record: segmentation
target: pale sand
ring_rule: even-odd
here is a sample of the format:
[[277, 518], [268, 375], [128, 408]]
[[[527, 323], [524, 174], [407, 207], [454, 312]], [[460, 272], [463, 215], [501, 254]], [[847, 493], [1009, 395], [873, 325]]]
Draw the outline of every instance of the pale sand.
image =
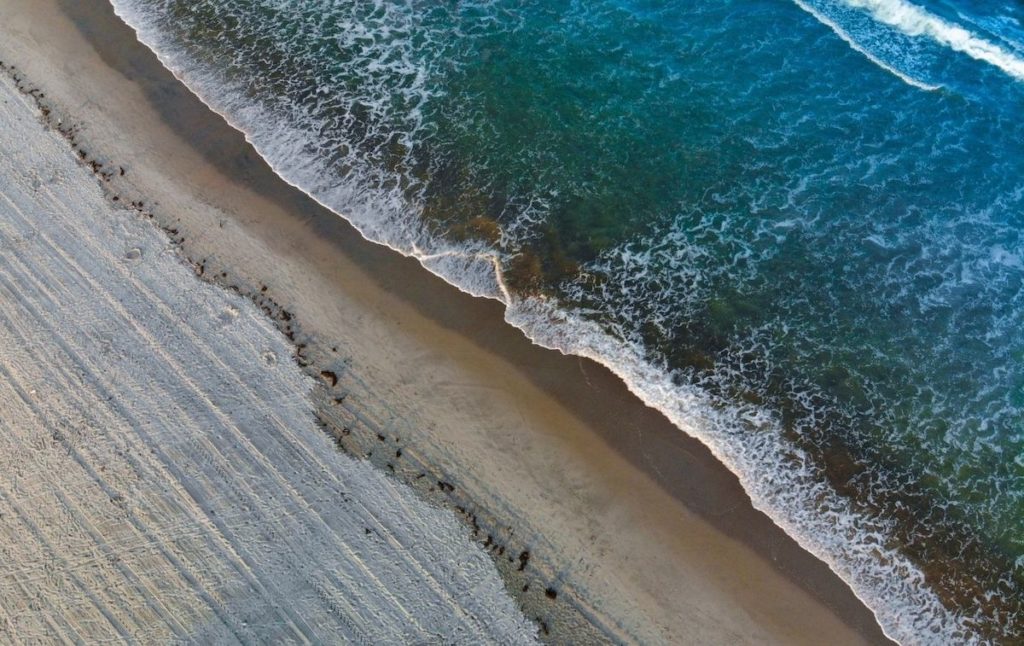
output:
[[[310, 372], [330, 371], [315, 396], [323, 423], [341, 436], [340, 445], [394, 471], [433, 500], [447, 502], [477, 527], [527, 614], [550, 632], [540, 636], [555, 641], [607, 638], [652, 643], [878, 643], [885, 640], [868, 611], [827, 567], [805, 552], [750, 505], [735, 479], [701, 447], [637, 401], [616, 378], [595, 364], [536, 348], [502, 321], [499, 305], [461, 295], [410, 261], [360, 239], [349, 226], [277, 179], [239, 136], [189, 94], [141, 48], [104, 3], [55, 0], [0, 0], [0, 60], [15, 65], [47, 95], [43, 102], [81, 124], [76, 144], [114, 173], [105, 185], [123, 204], [143, 199], [142, 208], [183, 241], [184, 251], [203, 268], [204, 275], [251, 295], [276, 313], [272, 298], [295, 318], [280, 324], [307, 346], [300, 353]], [[518, 571], [523, 550], [531, 554], [524, 571]]]
[[20, 94], [9, 77], [0, 74], [0, 488], [0, 642], [311, 643], [330, 641], [370, 644], [436, 641], [530, 643], [536, 632], [508, 595], [493, 563], [452, 514], [423, 504], [412, 490], [364, 462], [339, 454], [331, 438], [317, 428], [309, 393], [313, 383], [292, 360], [289, 342], [248, 299], [198, 280], [161, 231], [133, 213], [113, 207], [59, 134], [40, 127], [36, 103]]

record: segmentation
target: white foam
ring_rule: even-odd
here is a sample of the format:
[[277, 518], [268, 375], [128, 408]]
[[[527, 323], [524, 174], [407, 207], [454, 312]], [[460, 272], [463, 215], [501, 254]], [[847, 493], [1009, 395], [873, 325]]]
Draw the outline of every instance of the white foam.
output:
[[923, 36], [928, 37], [938, 43], [976, 59], [991, 64], [1017, 80], [1024, 80], [1024, 59], [1019, 58], [1003, 48], [982, 38], [962, 27], [951, 23], [905, 0], [842, 0], [849, 6], [866, 10], [878, 21], [898, 29], [905, 34], [916, 37]]
[[906, 83], [925, 91], [935, 91], [941, 89], [941, 85], [929, 84], [914, 78], [907, 74], [886, 63], [860, 44], [836, 22], [810, 6], [801, 0], [793, 0], [796, 5], [811, 15], [817, 20], [829, 28], [853, 49], [863, 55], [874, 64], [899, 78]]
[[921, 571], [903, 555], [889, 547], [890, 526], [882, 519], [861, 515], [824, 482], [808, 456], [785, 440], [768, 412], [749, 408], [742, 411], [717, 409], [699, 388], [674, 384], [669, 372], [645, 360], [642, 348], [609, 338], [597, 325], [552, 307], [547, 301], [532, 299], [518, 302], [507, 310], [506, 321], [524, 331], [537, 344], [568, 354], [590, 358], [610, 368], [642, 401], [666, 415], [676, 426], [705, 443], [719, 459], [738, 476], [754, 505], [809, 551], [828, 564], [873, 612], [886, 635], [902, 644], [978, 643], [964, 616], [950, 612], [927, 585]]
[[[844, 6], [867, 12], [875, 21], [897, 30], [904, 35], [914, 38], [926, 38], [937, 44], [991, 65], [1017, 80], [1024, 80], [1024, 60], [1006, 49], [974, 33], [960, 25], [952, 23], [906, 0], [839, 0]], [[884, 63], [860, 46], [833, 21], [828, 19], [819, 11], [812, 10], [803, 0], [793, 0], [797, 5], [831, 28], [855, 49], [889, 71], [909, 82], [908, 78]]]

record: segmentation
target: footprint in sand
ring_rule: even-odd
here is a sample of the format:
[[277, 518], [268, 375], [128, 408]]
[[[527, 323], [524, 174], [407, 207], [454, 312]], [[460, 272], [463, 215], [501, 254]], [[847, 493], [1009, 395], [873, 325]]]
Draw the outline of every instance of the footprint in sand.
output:
[[238, 317], [240, 312], [238, 308], [234, 306], [228, 306], [217, 315], [222, 325], [228, 325], [234, 322]]

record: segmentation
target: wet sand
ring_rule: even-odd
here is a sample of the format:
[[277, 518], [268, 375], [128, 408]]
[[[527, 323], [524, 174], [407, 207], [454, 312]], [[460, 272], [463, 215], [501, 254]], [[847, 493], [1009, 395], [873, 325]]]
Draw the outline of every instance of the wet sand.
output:
[[821, 643], [881, 643], [885, 640], [869, 612], [838, 577], [753, 508], [734, 477], [705, 448], [639, 402], [616, 377], [595, 363], [540, 349], [504, 323], [499, 304], [465, 296], [409, 260], [363, 240], [349, 225], [276, 177], [241, 137], [179, 84], [102, 2], [1, 0], [0, 59], [24, 75], [24, 87], [35, 86], [54, 126], [58, 118], [85, 164], [93, 163], [110, 201], [151, 219], [177, 241], [200, 275], [254, 300], [295, 343], [298, 362], [321, 383], [312, 396], [318, 419], [343, 450], [368, 460], [418, 489], [425, 499], [450, 507], [465, 520], [466, 531], [488, 549], [527, 616], [538, 623], [542, 637], [559, 643], [601, 638], [649, 643]]

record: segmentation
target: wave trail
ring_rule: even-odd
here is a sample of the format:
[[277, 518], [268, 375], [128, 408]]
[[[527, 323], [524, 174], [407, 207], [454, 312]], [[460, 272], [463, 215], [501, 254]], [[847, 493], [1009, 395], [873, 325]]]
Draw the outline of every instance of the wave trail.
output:
[[821, 23], [828, 27], [841, 39], [848, 44], [851, 48], [860, 53], [877, 66], [896, 76], [906, 83], [925, 91], [935, 91], [940, 89], [944, 86], [929, 84], [914, 78], [909, 75], [886, 63], [860, 44], [836, 22], [813, 8], [801, 0], [794, 0], [794, 3]]
[[[1015, 80], [1024, 81], [1024, 59], [961, 26], [950, 22], [906, 0], [841, 0], [841, 4], [848, 8], [865, 12], [876, 22], [896, 30], [905, 36], [916, 39], [925, 38], [936, 44], [993, 66]], [[841, 37], [858, 51], [905, 80], [904, 75], [881, 63], [876, 56], [871, 55], [862, 47], [856, 45], [851, 38], [840, 33]], [[842, 31], [832, 21], [824, 19], [821, 12], [812, 10], [801, 0], [794, 0], [796, 4], [838, 32]]]

